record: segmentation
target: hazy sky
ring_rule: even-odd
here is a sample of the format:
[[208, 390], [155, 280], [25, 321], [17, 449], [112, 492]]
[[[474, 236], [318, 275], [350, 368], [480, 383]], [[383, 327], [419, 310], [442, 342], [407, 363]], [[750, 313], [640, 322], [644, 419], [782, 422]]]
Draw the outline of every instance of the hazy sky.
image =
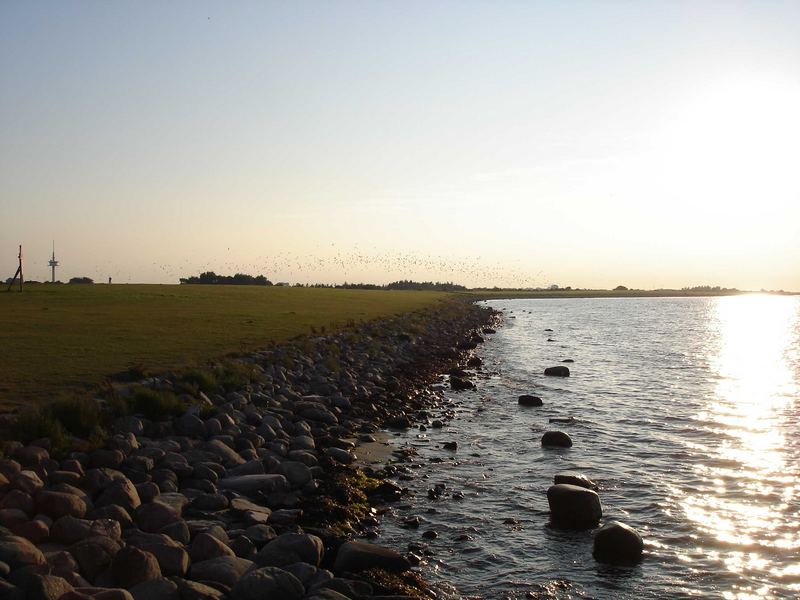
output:
[[170, 282], [200, 271], [263, 273], [275, 281], [388, 281], [400, 278], [452, 280], [469, 285], [539, 285], [673, 287], [704, 284], [800, 291], [800, 1], [450, 2], [375, 1], [367, 2], [21, 2], [2, 0], [0, 18], [0, 277], [14, 274], [18, 243], [24, 244], [27, 278], [47, 279], [51, 241], [55, 240], [61, 280], [78, 275], [119, 282]]

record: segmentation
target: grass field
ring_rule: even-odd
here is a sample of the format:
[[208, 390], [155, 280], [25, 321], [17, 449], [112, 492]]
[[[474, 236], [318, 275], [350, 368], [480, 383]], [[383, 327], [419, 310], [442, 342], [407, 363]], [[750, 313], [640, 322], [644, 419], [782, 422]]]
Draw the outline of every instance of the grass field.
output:
[[350, 321], [369, 320], [415, 310], [444, 299], [448, 295], [434, 292], [375, 291], [241, 286], [115, 285], [28, 286], [24, 292], [0, 292], [0, 408], [45, 401], [91, 388], [106, 378], [135, 367], [159, 371], [200, 365], [232, 353], [260, 348], [271, 341], [280, 341], [311, 331], [339, 327]]

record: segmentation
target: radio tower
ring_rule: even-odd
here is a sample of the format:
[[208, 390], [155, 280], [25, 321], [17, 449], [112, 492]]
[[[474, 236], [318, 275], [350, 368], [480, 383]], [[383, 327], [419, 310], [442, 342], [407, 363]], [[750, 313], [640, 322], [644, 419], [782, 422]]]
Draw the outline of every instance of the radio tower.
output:
[[55, 278], [55, 272], [56, 268], [59, 264], [59, 262], [55, 259], [54, 246], [54, 241], [53, 244], [53, 250], [52, 257], [48, 264], [51, 268], [52, 275], [51, 282], [55, 283], [56, 279]]

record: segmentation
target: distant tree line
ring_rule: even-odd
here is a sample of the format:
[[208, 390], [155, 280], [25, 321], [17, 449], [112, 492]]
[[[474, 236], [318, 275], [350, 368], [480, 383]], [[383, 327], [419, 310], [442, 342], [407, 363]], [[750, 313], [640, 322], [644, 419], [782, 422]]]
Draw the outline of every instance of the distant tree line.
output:
[[702, 292], [735, 292], [740, 291], [736, 288], [723, 288], [719, 286], [700, 285], [702, 286], [683, 287], [681, 291]]
[[[46, 281], [41, 281], [26, 279], [24, 282], [25, 285], [60, 285], [64, 282], [58, 280], [54, 282]], [[92, 278], [86, 277], [73, 277], [67, 282], [70, 284], [93, 284], [94, 282]], [[12, 278], [6, 278], [6, 284], [11, 284]]]
[[202, 273], [198, 276], [192, 276], [185, 278], [179, 280], [181, 284], [199, 284], [222, 285], [250, 285], [273, 286], [272, 282], [262, 275], [255, 276], [239, 273], [232, 276], [219, 275], [212, 271]]

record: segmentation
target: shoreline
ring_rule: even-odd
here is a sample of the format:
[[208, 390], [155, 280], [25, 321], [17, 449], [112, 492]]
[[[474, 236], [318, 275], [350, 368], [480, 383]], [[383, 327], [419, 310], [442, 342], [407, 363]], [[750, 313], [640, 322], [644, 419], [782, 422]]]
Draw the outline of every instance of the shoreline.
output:
[[[48, 597], [146, 599], [203, 597], [249, 599], [253, 590], [269, 590], [285, 598], [379, 598], [386, 595], [426, 599], [426, 585], [402, 552], [353, 540], [365, 535], [370, 540], [379, 506], [402, 497], [404, 491], [380, 475], [395, 450], [383, 428], [408, 428], [421, 418], [430, 400], [423, 390], [451, 367], [462, 366], [478, 342], [478, 332], [495, 318], [493, 312], [461, 300], [324, 336], [302, 338], [239, 358], [258, 373], [257, 380], [238, 390], [201, 393], [182, 415], [156, 422], [133, 414], [114, 420], [113, 434], [101, 444], [71, 439], [72, 450], [59, 457], [49, 440], [35, 440], [26, 445], [6, 440], [0, 471], [0, 590], [11, 599], [55, 589]], [[145, 384], [155, 391], [176, 391], [175, 381], [151, 377]]]

